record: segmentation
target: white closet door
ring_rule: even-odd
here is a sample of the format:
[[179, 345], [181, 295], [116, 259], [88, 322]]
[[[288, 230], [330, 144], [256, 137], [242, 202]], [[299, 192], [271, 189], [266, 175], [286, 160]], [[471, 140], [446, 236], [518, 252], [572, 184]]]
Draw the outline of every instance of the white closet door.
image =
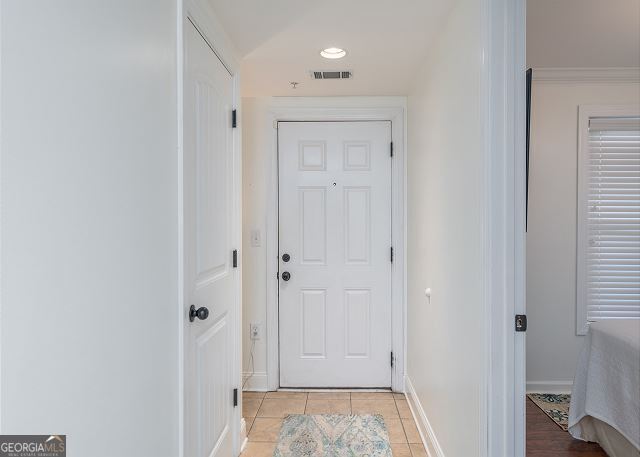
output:
[[232, 265], [233, 195], [233, 148], [231, 124], [233, 104], [233, 79], [192, 24], [188, 21], [185, 25], [186, 41], [186, 56], [184, 131], [184, 187], [185, 291], [187, 298], [187, 316], [191, 305], [202, 310], [191, 320], [185, 317], [185, 384], [186, 394], [185, 427], [186, 457], [228, 457], [233, 455], [232, 398], [234, 373], [233, 344], [237, 328], [234, 324], [234, 295], [239, 281]]

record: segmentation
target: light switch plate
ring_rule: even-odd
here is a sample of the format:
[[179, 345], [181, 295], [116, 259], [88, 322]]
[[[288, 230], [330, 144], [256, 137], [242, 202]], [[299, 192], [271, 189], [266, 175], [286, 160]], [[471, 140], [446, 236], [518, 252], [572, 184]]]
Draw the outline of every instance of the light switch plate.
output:
[[259, 230], [255, 229], [254, 228], [251, 232], [251, 246], [254, 247], [260, 247], [261, 245], [261, 234]]

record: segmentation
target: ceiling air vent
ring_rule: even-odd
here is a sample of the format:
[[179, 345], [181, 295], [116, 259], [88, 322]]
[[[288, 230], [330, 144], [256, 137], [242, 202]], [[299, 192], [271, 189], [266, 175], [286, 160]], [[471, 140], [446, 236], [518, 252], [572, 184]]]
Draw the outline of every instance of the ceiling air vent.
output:
[[312, 71], [311, 74], [312, 78], [316, 80], [329, 79], [351, 79], [352, 75], [351, 71]]

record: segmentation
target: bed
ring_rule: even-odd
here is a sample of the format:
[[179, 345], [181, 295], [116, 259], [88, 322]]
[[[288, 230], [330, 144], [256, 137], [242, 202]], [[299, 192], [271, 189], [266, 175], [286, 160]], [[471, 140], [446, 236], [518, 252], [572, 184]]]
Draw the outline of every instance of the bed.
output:
[[578, 363], [572, 393], [569, 414], [569, 431], [574, 438], [586, 441], [598, 442], [610, 457], [640, 457], [640, 319], [621, 319], [596, 322], [590, 325]]

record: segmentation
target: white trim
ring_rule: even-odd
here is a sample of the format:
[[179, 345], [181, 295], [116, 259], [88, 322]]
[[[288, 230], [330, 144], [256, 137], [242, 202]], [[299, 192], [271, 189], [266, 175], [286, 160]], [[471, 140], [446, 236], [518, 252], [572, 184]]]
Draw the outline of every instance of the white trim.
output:
[[421, 404], [418, 396], [409, 377], [406, 376], [405, 381], [406, 391], [405, 395], [407, 398], [408, 403], [419, 432], [423, 443], [429, 457], [444, 457], [444, 453], [437, 439], [434, 431], [428, 419], [425, 411]]
[[515, 333], [515, 314], [526, 314], [526, 207], [527, 203], [526, 184], [526, 55], [526, 0], [517, 0], [514, 5], [512, 25], [514, 56], [511, 63], [513, 72], [511, 92], [513, 109], [513, 115], [510, 119], [513, 137], [510, 150], [511, 156], [505, 171], [508, 185], [505, 190], [511, 205], [507, 212], [507, 227], [506, 232], [513, 241], [513, 251], [507, 258], [507, 268], [504, 281], [511, 282], [507, 290], [513, 288], [512, 311], [507, 314], [506, 325], [509, 337], [514, 341], [513, 353], [506, 352], [513, 364], [513, 397], [510, 404], [514, 439], [513, 457], [522, 457], [526, 456], [526, 405], [524, 400], [526, 392], [526, 332]]
[[562, 394], [570, 394], [572, 390], [573, 385], [573, 381], [531, 381], [526, 383], [526, 393], [539, 393]]
[[[234, 387], [241, 391], [243, 382], [242, 373], [242, 283], [242, 237], [243, 189], [242, 182], [243, 178], [242, 165], [242, 125], [238, 122], [233, 130], [233, 175], [234, 183], [233, 187], [234, 195], [233, 215], [234, 221], [232, 234], [233, 244], [237, 252], [237, 268], [235, 268], [236, 286], [234, 297], [233, 318], [235, 322], [235, 336], [232, 347], [233, 355], [233, 381]], [[239, 392], [237, 406], [235, 407], [232, 428], [235, 452], [238, 456], [247, 439], [246, 425], [243, 432], [242, 397]], [[233, 105], [236, 112], [236, 119], [241, 119], [240, 74], [236, 71], [233, 76]]]
[[176, 169], [178, 174], [177, 181], [178, 186], [177, 193], [178, 200], [177, 207], [178, 211], [176, 216], [178, 243], [178, 264], [177, 268], [178, 284], [177, 324], [178, 328], [178, 417], [178, 457], [185, 457], [185, 416], [186, 412], [185, 403], [185, 369], [184, 346], [184, 303], [186, 299], [184, 279], [185, 270], [184, 265], [184, 177], [184, 71], [185, 62], [184, 57], [185, 38], [183, 25], [185, 20], [184, 11], [184, 0], [176, 0], [176, 102], [177, 140]]
[[569, 83], [582, 82], [626, 83], [640, 83], [640, 68], [634, 67], [607, 67], [603, 68], [533, 68], [532, 77], [535, 82], [565, 82]]
[[241, 418], [240, 433], [241, 443], [242, 443], [240, 447], [239, 454], [243, 454], [241, 453], [245, 450], [247, 443], [248, 445], [248, 439], [247, 426], [245, 418]]
[[[2, 345], [3, 341], [2, 334], [3, 321], [2, 310], [2, 298], [4, 294], [2, 287], [3, 275], [2, 277], [3, 253], [3, 216], [4, 212], [3, 201], [3, 194], [4, 184], [2, 183], [3, 161], [4, 158], [2, 146], [3, 143], [2, 138], [2, 114], [4, 110], [2, 110], [3, 103], [2, 90], [2, 63], [3, 59], [0, 58], [0, 434], [4, 434], [4, 414], [5, 408], [3, 408], [4, 388], [4, 379], [3, 360], [2, 356], [4, 349]], [[4, 23], [0, 20], [0, 50], [3, 49], [2, 39], [3, 35], [2, 24]], [[2, 2], [0, 2], [0, 18], [2, 17]]]
[[204, 35], [207, 42], [214, 50], [214, 52], [228, 69], [233, 76], [238, 72], [240, 67], [240, 63], [237, 57], [239, 54], [231, 41], [224, 31], [214, 12], [208, 4], [206, 0], [182, 0], [184, 9], [183, 18], [189, 18], [193, 21], [200, 33]]
[[[489, 330], [492, 324], [489, 306], [491, 302], [490, 289], [487, 284], [490, 279], [490, 245], [486, 240], [490, 229], [489, 208], [485, 207], [482, 216], [481, 226], [483, 243], [482, 250], [483, 260], [487, 266], [482, 271], [482, 295], [480, 305], [482, 309], [483, 326], [486, 330], [480, 343], [482, 347], [481, 356], [484, 368], [480, 378], [478, 409], [478, 418], [479, 456], [487, 457], [489, 450], [489, 437], [490, 417], [489, 408], [490, 378], [491, 374], [490, 367], [490, 357], [491, 343]], [[490, 1], [483, 0], [481, 4], [481, 38], [485, 56], [480, 74], [480, 115], [485, 119], [491, 119], [491, 92], [490, 88], [491, 74], [489, 67], [491, 54], [489, 45], [492, 37], [492, 27]], [[491, 163], [485, 157], [483, 175], [483, 195], [481, 200], [486, 206], [488, 202], [489, 188], [486, 184], [490, 182], [491, 174]], [[485, 122], [483, 126], [483, 154], [486, 156], [491, 147], [489, 124]], [[416, 402], [420, 403], [416, 395]]]
[[525, 457], [525, 335], [514, 331], [514, 314], [524, 314], [525, 306], [525, 134], [525, 53], [526, 17], [525, 0], [483, 0], [483, 68], [481, 116], [484, 120], [484, 188], [483, 209], [485, 272], [483, 302], [484, 320], [481, 324], [486, 331], [484, 344], [483, 363], [485, 371], [481, 385], [480, 422], [481, 431], [480, 455], [491, 457]]
[[640, 105], [635, 104], [591, 105], [579, 105], [578, 110], [578, 119], [577, 180], [577, 212], [576, 277], [576, 335], [586, 335], [588, 329], [587, 312], [587, 299], [584, 285], [587, 279], [587, 267], [585, 254], [588, 248], [588, 240], [587, 227], [585, 222], [587, 218], [588, 170], [589, 119], [593, 117], [626, 116], [634, 116], [640, 114]]
[[242, 376], [243, 382], [243, 391], [253, 391], [264, 392], [268, 391], [268, 378], [266, 372], [253, 373], [249, 372], [243, 372]]
[[279, 389], [278, 304], [278, 283], [276, 277], [278, 265], [278, 246], [277, 192], [278, 180], [277, 175], [277, 121], [392, 120], [392, 140], [394, 144], [394, 157], [392, 163], [392, 203], [393, 207], [392, 224], [392, 244], [394, 248], [394, 262], [392, 268], [392, 348], [395, 358], [395, 362], [392, 372], [392, 390], [397, 391], [404, 391], [404, 377], [406, 362], [406, 233], [406, 146], [405, 141], [406, 124], [405, 120], [406, 106], [406, 99], [398, 97], [300, 97], [295, 99], [281, 98], [272, 102], [267, 119], [267, 128], [273, 131], [270, 150], [270, 164], [268, 188], [269, 196], [267, 207], [266, 246], [267, 298], [266, 302], [267, 366], [268, 386], [269, 390]]
[[[177, 32], [176, 40], [177, 72], [177, 106], [178, 140], [177, 151], [178, 193], [179, 197], [178, 210], [179, 262], [178, 271], [180, 299], [178, 309], [179, 340], [178, 344], [179, 408], [178, 431], [179, 457], [185, 456], [185, 400], [184, 323], [187, 300], [184, 282], [184, 245], [183, 164], [184, 142], [183, 134], [184, 72], [184, 48], [185, 44], [184, 23], [190, 18], [224, 64], [232, 72], [233, 90], [233, 103], [237, 110], [237, 115], [241, 116], [239, 63], [236, 50], [218, 22], [214, 13], [204, 0], [177, 0]], [[241, 124], [233, 131], [234, 207], [232, 216], [234, 220], [232, 238], [241, 259], [242, 225], [242, 181]], [[234, 383], [239, 390], [242, 385], [241, 338], [242, 274], [241, 262], [235, 272], [236, 278], [236, 290], [234, 296], [234, 306], [230, 318], [236, 329], [231, 354], [233, 361]], [[246, 424], [243, 431], [242, 408], [242, 400], [241, 395], [232, 420], [233, 449], [236, 455], [240, 455], [240, 450], [246, 439]]]

